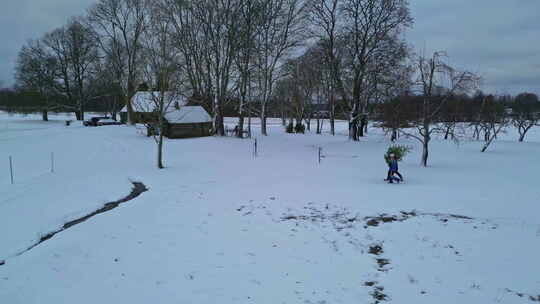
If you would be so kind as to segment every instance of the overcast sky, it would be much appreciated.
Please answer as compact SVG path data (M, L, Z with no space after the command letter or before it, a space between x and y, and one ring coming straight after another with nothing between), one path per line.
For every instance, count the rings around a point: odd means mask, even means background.
M418 52L424 51L443 50L448 52L450 62L457 67L468 69L479 74L483 77L482 89L487 92L500 94L507 93L515 94L524 91L529 91L540 94L540 0L410 0L412 13L415 20L414 28L408 32L408 39ZM2 0L2 8L0 12L0 80L9 85L13 83L14 65L18 50L28 39L39 38L42 34L62 25L72 16L83 15L85 11L96 0Z

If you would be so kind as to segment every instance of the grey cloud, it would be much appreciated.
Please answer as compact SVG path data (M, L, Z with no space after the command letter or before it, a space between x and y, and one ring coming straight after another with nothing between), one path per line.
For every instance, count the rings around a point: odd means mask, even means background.
M487 91L497 93L517 93L525 90L540 93L540 1L536 0L410 0L412 13L415 18L415 23L412 29L408 31L407 37L418 52L422 51L447 50L451 63L459 67L469 69L482 75L484 79L482 88ZM66 23L70 17L84 14L85 10L96 0L7 0L3 0L0 16L0 80L12 82L14 65L18 51L27 39L38 38L43 34Z
M431 52L435 50L447 50L451 63L459 67L468 69L478 73L483 76L483 84L482 89L495 93L510 93L514 94L523 91L532 91L540 94L540 1L530 0L451 0L411 0L412 13L415 18L415 25L408 33L407 37L418 52Z
M14 68L18 51L27 40L40 38L43 34L65 24L71 16L83 15L88 7L96 1L93 0L3 0L0 12L0 79L12 85L13 80Z

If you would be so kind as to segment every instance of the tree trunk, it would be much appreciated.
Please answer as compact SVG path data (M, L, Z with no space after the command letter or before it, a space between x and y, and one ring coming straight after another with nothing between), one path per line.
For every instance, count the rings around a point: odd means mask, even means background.
M250 138L252 137L251 120L251 111L249 108L248 115L248 137Z
M498 132L499 133L503 126L503 124L501 124L494 132L493 136L490 136L489 140L486 143L482 149L481 152L485 152L493 141L497 136Z
M358 129L359 129L359 137L364 137L365 134L364 133L365 129L367 129L367 119L364 117L362 117L360 121L360 125Z
M214 133L219 136L225 136L225 132L224 127L223 118L220 99L219 98L216 93L214 100Z
M422 161L422 166L427 167L429 154L429 138L425 137L424 138L423 144Z
M353 141L359 141L359 135L358 120L354 118L350 124L350 130L351 136L350 136Z
M80 120L83 121L84 121L85 116L84 115L84 111L82 103L82 101L80 105L79 104Z
M369 122L366 118L366 122L364 128L364 134L368 134L369 124Z
M282 125L284 127L286 127L287 123L286 122L286 115L283 104L283 101L281 101L280 104L281 115Z
M519 142L523 142L526 135L528 131L532 126L532 125L528 127L520 127L518 130L520 135L519 140Z
M266 105L264 102L261 107L261 112L260 116L261 122L261 133L263 136L267 136L267 132L266 117Z
M43 109L42 112L42 120L44 121L48 121L48 113L47 109Z
M480 131L478 125L475 125L475 129L473 137L477 139L475 140L479 140L480 138Z
M430 124L428 121L424 121L423 132L420 132L423 138L422 142L423 146L422 159L422 165L427 168L429 153L429 143L431 138L430 137L431 130L430 129Z
M238 125L238 131L236 135L239 138L243 138L244 122L244 118L243 114L240 114Z
M125 100L127 112L127 123L130 125L135 125L135 121L133 113L133 109L129 92L127 96L125 96Z
M330 127L331 135L334 136L335 136L335 108L332 104L330 114Z
M162 158L163 144L163 130L161 127L159 131L160 131L158 143L158 148L157 163L158 169L163 169L164 167Z

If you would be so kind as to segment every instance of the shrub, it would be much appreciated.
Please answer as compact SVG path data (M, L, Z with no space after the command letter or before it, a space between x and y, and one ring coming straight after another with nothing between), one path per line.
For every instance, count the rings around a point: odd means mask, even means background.
M303 133L301 134L305 133L305 125L304 125L300 123L299 123L297 124L296 124L295 128L295 132L298 133Z
M402 145L393 145L388 148L388 149L385 155L384 156L385 161L389 164L390 162L390 154L394 154L396 158L397 161L402 161L403 159L412 149L411 147Z
M294 126L292 122L290 123L286 126L286 133L294 133Z

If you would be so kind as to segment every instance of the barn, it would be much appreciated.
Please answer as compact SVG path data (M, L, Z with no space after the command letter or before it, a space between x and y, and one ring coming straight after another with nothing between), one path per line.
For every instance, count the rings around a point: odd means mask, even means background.
M203 137L211 135L212 123L212 119L206 110L200 106L184 106L179 109L172 111L164 116L166 121L163 130L165 136L172 139L181 138Z
M154 113L155 105L154 101L154 97L159 95L159 92L145 91L139 91L132 97L131 102L133 109L133 119L135 123L145 123L155 121L156 118ZM187 98L180 96L174 96L175 101L173 102L175 107L179 107L183 106L187 104ZM124 106L120 112L121 123L127 123L127 106ZM165 92L165 94L169 94L174 94L171 92Z

